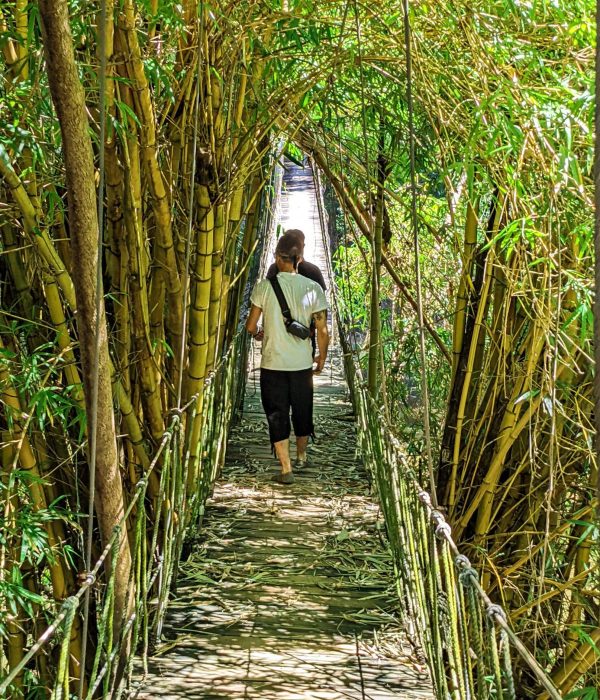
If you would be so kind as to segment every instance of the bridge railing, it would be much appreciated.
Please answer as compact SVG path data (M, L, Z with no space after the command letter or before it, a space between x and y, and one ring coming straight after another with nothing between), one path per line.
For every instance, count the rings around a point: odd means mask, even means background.
M531 671L528 686L534 678L545 697L560 700L561 696L546 673L512 629L504 609L490 600L480 583L478 573L453 540L451 527L441 512L433 507L430 495L420 484L414 461L409 460L382 413L367 391L361 374L350 352L344 352L346 371L351 377L355 409L357 413L359 449L376 486L385 518L391 548L394 553L398 593L401 599L405 626L420 644L427 658L438 699L488 699L514 700L527 697L515 680L512 663L514 656L519 654Z
M59 658L51 692L52 700L73 698L74 682L70 661L72 628L87 590L91 595L96 627L96 644L93 661L83 672L84 678L79 695L90 700L96 697L121 697L132 674L136 651L145 673L149 651L159 641L169 595L186 534L200 521L207 495L224 462L227 432L243 385L242 373L246 364L239 359L245 355L246 334L241 332L236 335L227 352L215 369L206 379L202 395L194 397L185 407L172 411L168 425L148 469L137 482L126 510L92 569L88 572L76 593L65 600L53 621L8 675L0 681L0 697L18 697L18 692L12 683L39 653L46 653L51 644L59 647ZM124 621L114 621L114 587L119 555L120 531L128 526L133 540L131 550L132 562L129 586L131 593L130 613ZM199 409L203 413L201 436L198 445L186 445L186 427L194 418ZM187 475L192 457L199 460L199 476L192 494L186 493ZM150 477L155 471L158 477L158 494L150 498L147 492ZM147 522L152 522L151 532L147 532Z
M99 557L75 593L64 601L43 633L5 677L0 679L0 697L23 697L15 682L26 668L32 667L38 654L48 653L50 647L58 647L58 664L52 665L51 700L106 698L120 698L130 685L135 663L141 665L140 682L147 671L147 660L153 648L159 643L172 585L175 580L185 541L194 539L193 532L200 528L208 495L223 466L229 427L242 403L245 385L248 337L242 326L242 319L237 319L238 329L221 359L205 380L203 390L180 409L173 409L164 433L148 469L134 486L128 506ZM83 679L77 692L77 680L73 674L71 633L77 616L82 616L82 602L87 594L92 596L90 620L95 626L89 636L96 641L93 660L79 674ZM119 536L124 527L130 534L132 563L129 589L131 593L130 614L116 626L113 618L115 577L119 556ZM276 163L279 156L275 153L265 155L264 166L269 175L267 184L258 200L259 232L272 232L278 195ZM239 312L246 307L250 289L257 276L264 235L258 237L239 270L241 303L234 309ZM199 444L189 444L191 431L185 428L193 423L199 412L202 420ZM192 493L186 487L191 461L200 465ZM147 495L150 476L158 475L158 495ZM241 255L245 228L238 230L238 247ZM147 522L152 522L151 533L147 529Z
M358 447L378 493L395 562L396 583L405 627L422 648L427 660L437 697L441 700L512 700L531 697L518 686L512 662L517 654L530 668L530 681L537 682L536 696L541 700L561 700L561 696L547 674L512 629L505 610L490 599L480 582L478 572L467 557L460 552L452 536L452 529L441 511L433 507L430 493L421 486L417 460L409 458L381 409L368 391L357 356L350 347L338 305L338 295L329 252L319 174L315 168L315 186L322 234L332 283L330 297L342 347L346 376L357 421Z

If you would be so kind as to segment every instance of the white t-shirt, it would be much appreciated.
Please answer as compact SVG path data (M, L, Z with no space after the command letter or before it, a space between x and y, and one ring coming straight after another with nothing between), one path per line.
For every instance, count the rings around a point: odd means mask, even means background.
M263 279L256 284L250 299L251 303L261 309L263 313L264 338L262 342L262 351L261 368L286 371L297 371L312 368L312 347L310 338L302 340L288 333L285 326L282 311L269 279ZM319 284L297 273L279 272L277 278L290 310L292 318L306 326L310 325L312 314L327 309L326 298Z

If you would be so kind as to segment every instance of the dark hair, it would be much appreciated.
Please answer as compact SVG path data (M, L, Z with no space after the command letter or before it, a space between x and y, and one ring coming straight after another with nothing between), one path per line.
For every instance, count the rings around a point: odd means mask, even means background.
M275 253L284 259L291 260L295 269L297 266L298 259L301 255L303 246L303 241L300 240L297 234L298 230L292 230L290 231L286 231L277 242Z
M289 229L284 232L284 235L294 236L298 242L300 249L303 250L305 243L305 235L303 231L298 229Z

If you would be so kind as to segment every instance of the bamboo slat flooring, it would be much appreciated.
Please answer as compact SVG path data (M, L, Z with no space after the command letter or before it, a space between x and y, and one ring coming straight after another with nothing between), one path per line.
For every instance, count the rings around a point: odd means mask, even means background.
M177 592L170 606L163 632L164 641L149 662L149 673L137 694L138 700L162 699L351 700L434 698L425 666L398 623L392 564L378 507L370 492L367 476L356 456L354 428L337 350L333 349L333 360L315 383L315 418L318 442L310 447L311 465L299 473L293 486L276 485L270 480L278 467L270 452L265 420L260 404L256 353L251 361L243 418L231 433L223 476L208 503L203 525L189 559L181 563ZM313 231L303 222L304 231L314 247L313 261L324 263L315 227L313 194ZM288 187L287 214L295 210L293 191Z

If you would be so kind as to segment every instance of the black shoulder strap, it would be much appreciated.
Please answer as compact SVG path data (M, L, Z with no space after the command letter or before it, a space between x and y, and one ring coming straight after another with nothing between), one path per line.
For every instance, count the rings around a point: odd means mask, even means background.
M287 325L293 321L290 310L276 275L275 277L269 278L269 282L270 282L279 304L283 315L285 324Z

